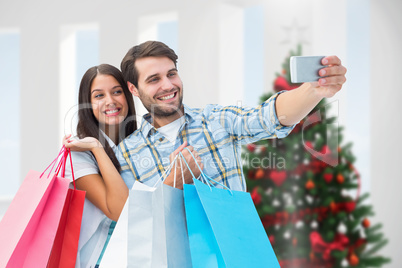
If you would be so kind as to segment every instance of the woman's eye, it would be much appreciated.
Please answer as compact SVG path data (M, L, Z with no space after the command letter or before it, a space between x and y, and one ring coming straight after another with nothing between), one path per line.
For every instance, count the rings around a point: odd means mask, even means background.
M97 94L93 97L95 98L99 98L103 96L103 94Z
M118 90L113 93L116 95L118 95L123 93L123 91L122 90Z

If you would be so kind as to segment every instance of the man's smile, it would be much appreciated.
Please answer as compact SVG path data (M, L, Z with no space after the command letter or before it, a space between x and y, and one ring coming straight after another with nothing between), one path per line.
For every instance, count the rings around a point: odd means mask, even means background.
M157 97L158 100L163 101L170 101L176 98L178 91L174 91L176 92L166 94L161 96Z

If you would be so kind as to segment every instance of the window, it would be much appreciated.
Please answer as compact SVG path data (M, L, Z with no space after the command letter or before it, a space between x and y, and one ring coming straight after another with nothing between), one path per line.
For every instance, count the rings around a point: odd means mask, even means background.
M78 107L78 95L80 82L82 77L88 68L99 64L99 35L98 26L94 24L88 25L62 26L61 31L60 68L60 126L60 136L64 136L66 134L76 134L76 130Z
M138 25L139 29L138 40L138 44L144 42L151 40L155 40L163 42L171 48L178 54L178 16L177 12L167 12L165 13L159 13L140 17ZM147 111L138 98L134 96L134 101L136 109L137 118L139 118L143 115L147 113Z
M169 46L171 48L178 54L178 21L173 18L170 20L166 21L162 21L157 24L157 40L162 42Z
M244 13L244 100L243 104L246 106L255 106L259 104L260 98L264 92L264 17L263 6L253 6L251 7L245 8Z
M0 168L1 172L0 181L0 196L14 196L20 184L20 148L19 144L20 134L20 123L19 119L20 113L20 36L18 30L0 31L0 91L2 96L0 99L1 128L0 135Z

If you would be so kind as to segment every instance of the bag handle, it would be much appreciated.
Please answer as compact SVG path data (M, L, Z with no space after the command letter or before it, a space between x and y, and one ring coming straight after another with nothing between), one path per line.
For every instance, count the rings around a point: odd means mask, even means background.
M203 172L201 168L195 158L195 157L191 151L186 147L185 149L188 151L193 158L195 162L201 173L201 176L209 186L210 188L215 186L210 183L213 182L216 184L220 185L230 191L230 192L233 196L232 190L223 184L213 179ZM183 155L182 152L179 152L179 153L181 157L184 161L193 177L193 180L196 179L193 173Z
M176 188L176 169L178 154L173 161L174 163L174 175L173 188ZM182 181L183 186L185 183L183 172L181 173ZM182 171L183 169L183 167L181 158L179 158L180 160L180 167Z
M61 168L61 177L65 178L65 171L67 159L69 156L70 160L71 174L72 174L73 184L74 190L76 190L75 178L74 173L72 161L72 156L70 148L65 148L64 155L61 162L62 162ZM58 171L57 174L59 173Z
M176 188L176 162L179 155L178 153L175 157L164 172L162 173L161 178L162 179L157 180L153 187L155 187L160 183L165 180L170 173L174 165L174 178L173 187ZM182 173L182 177L183 183L184 185L184 176Z
M184 175L182 171L181 173L182 177L182 183L184 186L185 182ZM182 158L178 158L180 159L180 169L183 170ZM175 171L175 177L174 184L175 186L176 178L176 169Z
M52 162L42 173L40 176L40 178L42 177L44 173L48 170L51 165L52 167L49 172L47 178L49 178L50 174L54 168L60 156L62 155L59 162L58 163L55 170L55 173L58 177L60 170L61 172L61 177L65 177L65 172L66 162L69 155L70 159L70 163L73 181L74 190L76 190L75 179L73 167L72 160L71 150L63 145L58 155Z
M48 167L44 170L40 176L41 179L42 177L47 170L48 170L51 165L52 167L49 171L47 178L49 178L49 176L56 164L59 157L63 154L63 156L60 161L63 161L65 148L64 145L59 152L59 153L55 159L50 163ZM56 169L57 171L59 164L60 166L60 162L59 163Z

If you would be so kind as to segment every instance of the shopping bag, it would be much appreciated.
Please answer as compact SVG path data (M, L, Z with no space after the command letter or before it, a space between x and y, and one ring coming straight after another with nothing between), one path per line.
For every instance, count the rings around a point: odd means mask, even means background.
M68 190L56 235L55 238L52 249L47 266L49 268L57 268L61 267L70 268L74 268L77 256L83 210L85 201L85 191L76 190L74 174L70 150L66 150L64 153L63 162L61 170L61 176L65 178L65 169L67 158L69 155L72 173L74 189L68 189Z
M200 199L198 196L196 188L192 185L185 184L184 187L184 195L186 219L192 261L193 267L225 267L225 263L213 232L212 227L204 210Z
M110 239L106 250L102 258L102 267L119 267L117 268L127 267L127 252L128 230L128 198L124 206L117 222L114 229L113 234Z
M67 192L69 187L69 180L58 176L52 172L53 167L47 175L33 170L29 171L6 212L0 224L0 267L46 267L58 226ZM56 164L58 157L50 164Z
M179 189L160 183L155 187L148 186L136 181L129 193L128 214L128 243L127 262L129 267L166 267L173 268L178 267L182 268L191 267L191 259L185 217L183 191Z
M225 189L215 187L215 185L220 184L209 177L201 171L201 176L205 183L193 178L194 185L184 184L184 192L185 208L191 255L193 267L266 267L273 268L280 267L276 257L249 193L240 191L231 190L221 184Z
M162 208L159 194L154 187L150 187L136 181L129 193L128 218L128 247L127 258L128 267L167 267L166 245L161 242L165 236L163 208Z

